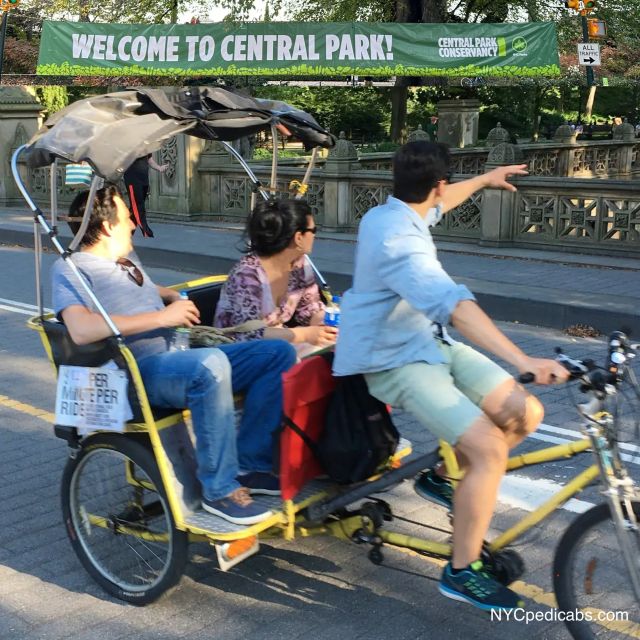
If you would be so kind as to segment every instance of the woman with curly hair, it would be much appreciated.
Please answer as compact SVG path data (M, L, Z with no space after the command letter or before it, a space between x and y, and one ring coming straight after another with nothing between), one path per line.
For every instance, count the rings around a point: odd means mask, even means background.
M235 326L250 320L263 320L265 328L255 331L235 334L236 340L261 339L283 339L294 344L299 351L307 350L310 345L319 348L335 344L338 329L323 325L325 309L313 271L304 256L311 253L316 230L311 209L305 201L284 199L259 202L248 218L246 228L249 245L247 253L232 269L222 291L216 310L214 323L218 328Z

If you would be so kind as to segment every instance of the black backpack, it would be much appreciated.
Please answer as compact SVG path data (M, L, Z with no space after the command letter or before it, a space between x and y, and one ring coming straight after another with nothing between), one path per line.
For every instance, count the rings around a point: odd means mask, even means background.
M362 481L373 475L379 467L393 455L399 442L399 434L391 419L386 405L370 395L364 376L359 374L337 378L336 388L329 401L323 430L317 443L315 453L320 463L329 477L338 483L349 484Z
M399 440L399 433L392 422L386 405L370 395L364 375L359 374L343 377L334 377L335 387L330 392L322 428L318 436L312 439L304 425L299 426L287 416L283 415L283 428L287 427L294 431L306 444L329 478L341 484L349 484L365 480L374 474L378 468L394 454ZM318 355L327 362L328 369L332 366L333 351Z

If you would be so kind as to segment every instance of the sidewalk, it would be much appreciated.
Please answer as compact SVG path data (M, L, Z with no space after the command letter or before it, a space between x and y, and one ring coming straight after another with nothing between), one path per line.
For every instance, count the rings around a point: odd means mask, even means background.
M465 284L473 291L482 307L495 319L562 329L575 324L589 325L604 333L623 328L640 338L640 261L618 257L583 255L525 249L501 249L478 247L473 244L436 241L440 259L446 269L457 282ZM238 226L221 222L182 224L153 222L155 238L147 239L136 233L136 250L142 261L147 265L185 270L206 274L227 272L241 254L241 230ZM311 258L335 291L341 292L350 286L356 237L350 234L318 232ZM0 243L33 247L33 221L25 209L5 209L0 212ZM62 238L71 238L65 224L60 224ZM44 238L44 246L50 246L48 239Z

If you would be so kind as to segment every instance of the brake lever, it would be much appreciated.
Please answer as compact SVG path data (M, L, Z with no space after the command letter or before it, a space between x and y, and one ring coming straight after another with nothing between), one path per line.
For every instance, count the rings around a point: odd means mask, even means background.
M591 369L595 368L593 361L582 361L571 358L557 349L557 353L556 360L570 372L572 378L580 378L589 373Z
M595 363L590 360L581 361L570 358L563 353L559 346L555 350L557 354L556 361L558 362L568 370L571 375L571 378L576 379L584 377L591 370L595 368ZM535 375L529 371L518 376L518 381L523 384L528 384L535 381Z

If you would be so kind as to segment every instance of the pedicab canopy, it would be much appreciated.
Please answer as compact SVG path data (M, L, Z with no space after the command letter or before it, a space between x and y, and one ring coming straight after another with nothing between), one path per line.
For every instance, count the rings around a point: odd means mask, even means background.
M101 177L116 182L135 159L159 149L167 139L182 133L205 139L230 141L267 129L274 125L302 142L307 150L319 146L329 148L335 144L335 138L318 124L312 116L283 102L246 97L217 87L172 87L161 89L140 89L115 92L88 98L74 103L53 115L29 142L25 151L29 165L33 167L48 166L57 157L73 163L87 161Z
M501 24L417 24L352 22L348 23L218 23L178 25L109 24L44 21L37 70L41 75L87 75L110 76L134 75L231 76L243 75L280 77L287 76L317 77L357 75L372 76L554 76L560 73L555 23L541 22Z

